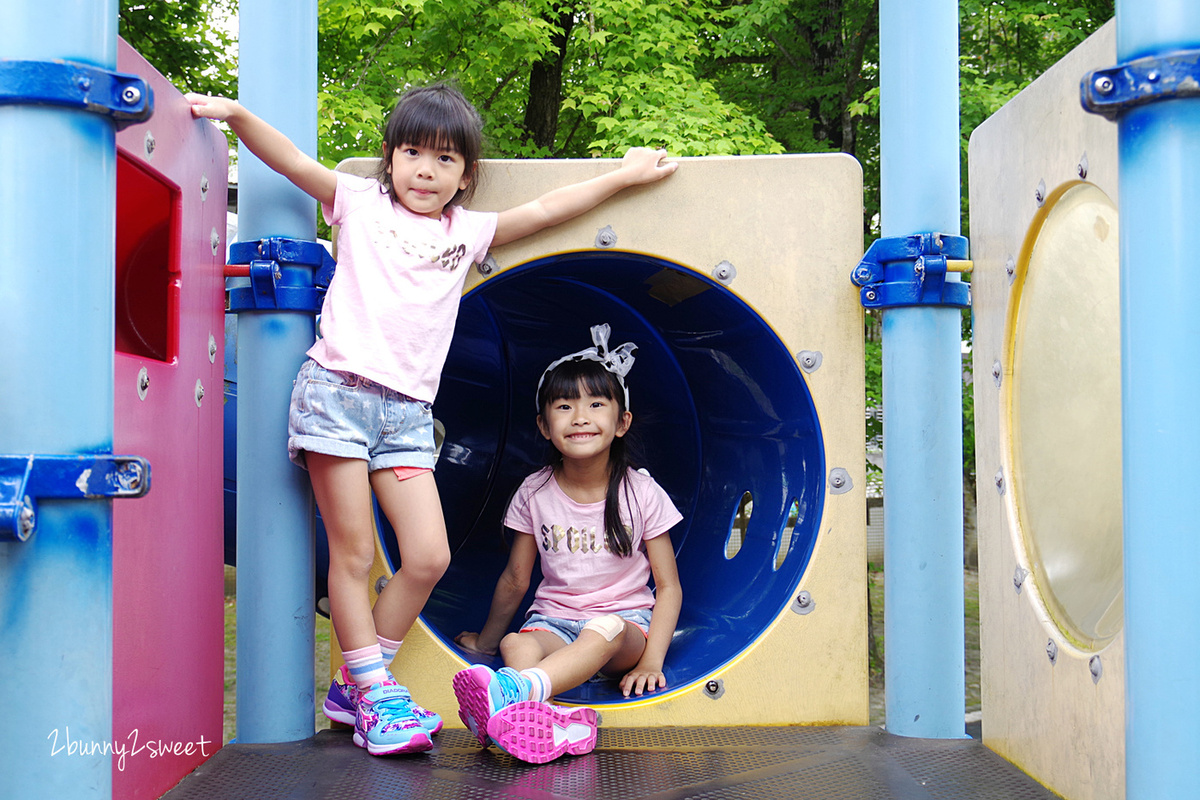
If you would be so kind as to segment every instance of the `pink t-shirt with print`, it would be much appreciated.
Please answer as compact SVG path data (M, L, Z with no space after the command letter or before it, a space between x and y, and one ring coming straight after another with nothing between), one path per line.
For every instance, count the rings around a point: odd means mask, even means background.
M632 538L632 556L622 557L609 552L605 544L604 503L579 504L563 493L548 467L526 478L511 501L503 524L521 534L534 535L540 557L543 577L529 611L577 621L620 611L651 608L656 600L647 583L652 575L643 541L664 534L683 518L663 489L648 475L630 470L625 483L631 488L632 502L628 502L622 489L620 514Z
M338 173L334 207L321 206L327 223L338 226L338 264L321 311L321 337L307 354L327 369L356 373L418 400L431 402L436 398L441 372L452 338L464 281L470 266L484 259L496 229L497 215L448 206L440 221L412 213L384 193L376 180Z

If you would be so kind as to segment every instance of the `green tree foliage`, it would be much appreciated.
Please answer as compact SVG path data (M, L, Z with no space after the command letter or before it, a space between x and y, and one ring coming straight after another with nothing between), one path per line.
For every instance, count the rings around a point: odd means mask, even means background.
M176 86L188 91L227 95L236 94L236 50L233 31L229 30L229 22L236 14L236 0L122 0L119 8L118 33Z

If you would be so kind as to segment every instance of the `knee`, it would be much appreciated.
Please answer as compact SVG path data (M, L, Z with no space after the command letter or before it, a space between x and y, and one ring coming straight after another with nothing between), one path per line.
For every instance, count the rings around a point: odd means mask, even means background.
M408 579L432 588L443 576L448 568L450 561L450 553L448 547L439 547L410 557L402 563L402 570Z
M375 550L372 542L368 541L365 545L350 544L330 550L330 573L343 575L356 581L362 582L368 579L375 557Z
M522 656L528 649L528 637L518 633L508 633L502 639L500 643L500 653L505 664L510 666L513 662L522 662Z

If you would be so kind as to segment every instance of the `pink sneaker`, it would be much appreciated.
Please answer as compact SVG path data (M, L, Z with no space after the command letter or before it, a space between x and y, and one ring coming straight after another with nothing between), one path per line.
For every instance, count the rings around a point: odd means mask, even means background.
M564 754L581 755L592 751L596 745L598 716L594 709L583 707L562 707L536 701L523 701L501 708L487 723L487 734L502 750L523 761L537 764L549 762Z

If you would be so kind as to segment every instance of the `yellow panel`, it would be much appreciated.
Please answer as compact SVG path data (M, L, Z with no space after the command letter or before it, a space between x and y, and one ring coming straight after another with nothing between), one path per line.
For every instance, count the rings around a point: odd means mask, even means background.
M1114 421L1112 370L1119 364L1109 288L1101 290L1092 264L1080 263L1077 250L1098 254L1116 246L1110 202L1117 201L1116 126L1079 108L1079 79L1087 70L1116 64L1114 24L1109 23L974 131L969 151L974 349L983 737L985 744L1064 797L1075 799L1124 797L1124 649L1122 632L1104 612L1111 590L1101 599L1083 597L1074 569L1110 575L1120 567L1112 553L1079 553L1093 546L1078 530L1094 512L1112 523L1113 498L1120 496L1107 465L1119 454L1120 427ZM1057 524L1075 528L1076 534L1053 530ZM1099 485L1089 486L1084 467Z
M845 468L854 487L849 492L827 495L814 553L794 592L807 591L815 601L810 614L784 608L764 633L730 665L687 686L673 687L640 703L600 706L605 725L624 726L763 724L866 724L868 720L865 566L864 388L861 305L848 276L862 254L862 184L859 164L845 155L685 158L679 171L661 184L627 190L587 215L492 252L499 269L486 277L473 268L467 280L467 290L511 267L554 253L595 249L598 231L610 226L621 250L651 254L708 276L724 260L737 270L730 289L765 319L793 355L805 350L822 353L821 366L805 375L820 420L827 469ZM497 210L525 202L553 188L614 169L614 162L598 160L542 161L486 161L472 208ZM449 679L466 664L420 622L406 638L394 669L421 703L441 714L449 725L460 725ZM338 168L359 173L370 170L370 160L353 160ZM705 690L709 681L717 681L717 697Z

